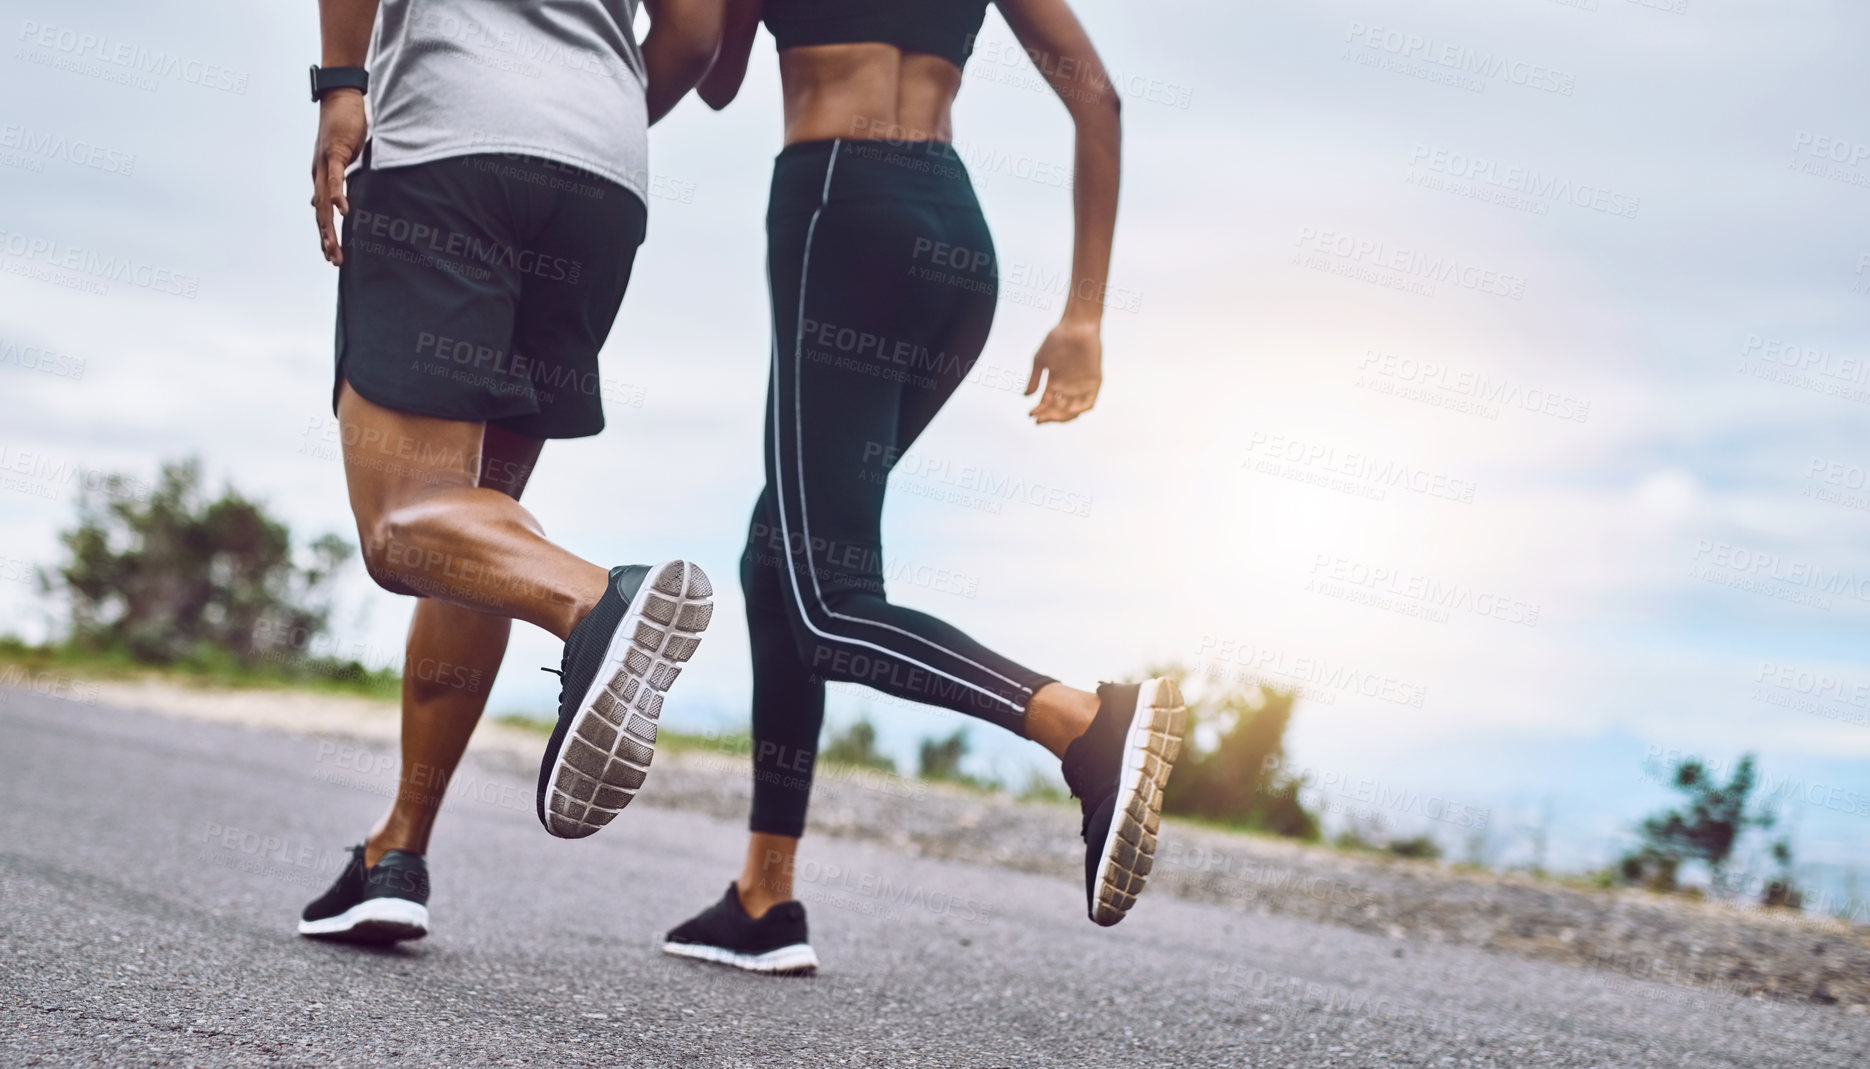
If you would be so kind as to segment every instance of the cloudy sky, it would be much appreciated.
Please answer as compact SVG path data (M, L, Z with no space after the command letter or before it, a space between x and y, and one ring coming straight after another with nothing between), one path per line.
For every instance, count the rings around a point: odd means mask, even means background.
M1101 404L1076 425L1033 429L1018 391L1068 265L1070 125L993 14L957 106L956 135L994 227L1006 286L983 366L897 473L886 523L892 561L962 576L961 586L899 584L897 598L943 615L1024 662L1082 685L1165 661L1304 689L1291 741L1294 759L1321 779L1487 805L1499 860L1524 859L1530 823L1550 807L1555 864L1592 864L1664 793L1643 770L1653 755L1759 753L1808 860L1838 864L1862 855L1870 820L1870 436L1870 121L1865 118L1870 10L1825 0L1503 0L1085 3L1079 10L1126 94L1124 189ZM194 456L310 533L352 530L327 422L335 273L317 256L306 175L315 118L303 71L317 56L315 6L207 0L177 8L104 0L7 0L0 65L0 606L7 631L43 636L47 610L15 575L53 558L84 472L153 472L160 459ZM654 132L650 235L604 361L626 389L602 438L549 446L526 501L566 546L604 563L687 555L729 578L759 474L767 338L761 232L768 161L780 145L776 65L763 36L744 93L724 115L689 101ZM676 696L684 725L733 729L745 720L745 644L730 583L722 619ZM381 664L394 662L408 606L369 587L354 574L338 632ZM556 643L537 631L517 638L494 710L547 712ZM959 719L848 694L836 697L835 720L871 711L899 756ZM977 727L978 768L1020 782L1043 754ZM626 505L631 479L664 476L677 460L676 506L648 514ZM1427 826L1457 849L1462 830L1402 804L1385 811L1397 827ZM122 54L173 57L153 74L109 60Z

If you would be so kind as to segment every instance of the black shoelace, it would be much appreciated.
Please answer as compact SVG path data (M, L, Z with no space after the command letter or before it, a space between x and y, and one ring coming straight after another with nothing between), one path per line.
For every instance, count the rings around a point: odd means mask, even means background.
M562 670L541 666L541 671L547 672L559 676L561 680L561 686L558 698L558 704L562 707L565 697L565 676Z

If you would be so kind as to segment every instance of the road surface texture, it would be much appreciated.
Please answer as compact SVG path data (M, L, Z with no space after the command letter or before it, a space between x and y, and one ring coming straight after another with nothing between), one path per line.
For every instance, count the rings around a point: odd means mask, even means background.
M1675 987L1468 948L1398 940L1292 917L1248 915L1221 905L1147 896L1119 928L1100 930L1085 920L1081 887L1060 878L906 856L881 844L826 838L811 840L798 882L825 967L815 978L766 979L662 955L659 933L717 897L739 865L740 825L697 813L639 805L591 840L555 841L537 826L527 776L480 766L472 795L452 802L432 851L434 935L398 950L368 950L309 942L292 934L298 908L324 888L384 800L329 772L338 757L330 739L160 717L5 691L0 700L0 1065L589 1066L1529 1066L1837 1067L1870 1065L1870 1018L1831 1008Z

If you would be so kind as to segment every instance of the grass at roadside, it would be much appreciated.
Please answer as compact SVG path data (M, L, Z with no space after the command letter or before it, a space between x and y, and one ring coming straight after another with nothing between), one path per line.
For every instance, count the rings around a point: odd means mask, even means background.
M390 669L369 669L358 663L289 652L248 666L218 651L168 665L153 665L135 661L122 651L89 651L66 646L33 646L10 636L0 636L0 668L16 668L31 678L47 674L89 681L119 681L162 680L199 688L237 690L290 690L392 701L400 697L400 673Z
M656 739L657 750L665 753L702 751L744 756L751 755L751 738L747 733L689 732L673 731L666 728L659 729ZM492 718L499 724L545 737L550 735L555 725L554 721L518 714L505 714Z

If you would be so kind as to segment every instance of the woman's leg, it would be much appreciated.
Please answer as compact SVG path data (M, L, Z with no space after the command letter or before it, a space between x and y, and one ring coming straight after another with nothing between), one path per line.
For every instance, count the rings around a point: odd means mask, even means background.
M799 662L783 600L784 548L773 520L773 503L770 487L756 505L741 565L753 666L752 734L754 779L747 860L737 884L743 909L757 918L773 905L791 899L792 862L804 824L825 704L824 684Z
M988 339L997 306L997 272L991 233L979 216L962 215L949 220L953 247L965 248L978 255L969 255L963 262L978 265L963 278L978 285L963 287L946 285L946 292L927 292L930 286L953 282L952 276L943 275L940 283L920 282L921 300L942 307L945 326L933 351L942 356L924 362L927 370L905 377L900 396L895 445L896 457L906 455L973 368ZM1087 731L1099 707L1097 695L1052 680L1035 690L1025 709L1025 735L1062 760L1069 745Z
M903 383L929 366L972 361L976 353L941 353L947 307L932 299L924 283L906 275L917 240L930 241L925 228L940 221L937 213L910 213L894 203L832 203L803 217L776 218L770 229L769 269L776 330L768 420L767 465L784 565L782 596L801 663L821 678L860 682L898 697L965 712L1025 736L1025 706L1050 679L1007 659L933 616L889 603L884 593L880 520L889 469L900 459L898 426Z
M374 865L387 850L398 849L425 855L433 825L470 737L482 715L506 649L512 621L428 598L417 601L407 640L402 689L401 769L396 799L366 840L365 864ZM485 428L479 485L518 501L543 445L544 440L516 435L495 426Z

